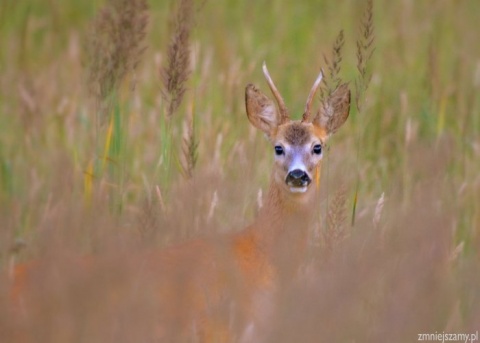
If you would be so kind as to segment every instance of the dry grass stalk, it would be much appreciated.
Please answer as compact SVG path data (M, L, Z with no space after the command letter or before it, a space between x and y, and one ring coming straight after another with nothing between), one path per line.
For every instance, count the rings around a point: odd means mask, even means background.
M193 23L194 6L192 0L180 0L173 20L173 31L168 48L167 57L167 66L161 70L161 76L164 87L162 94L167 102L167 117L171 118L182 102L186 89L186 83L190 75L190 34Z
M344 224L346 217L346 190L343 186L335 195L331 203L329 204L327 216L327 224L324 231L322 233L322 240L325 250L328 254L333 251L336 246L348 236L348 233Z
M364 12L360 28L360 36L357 41L357 50L356 54L357 58L357 69L359 73L359 76L355 82L356 94L356 101L358 112L360 112L362 108L364 100L364 95L368 87L371 80L371 74L369 70L369 63L375 49L374 44L373 45L375 38L373 20L373 0L368 0L366 8Z
M257 210L260 210L263 206L263 194L262 189L259 189L257 193Z
M182 142L182 151L181 162L180 160L182 171L184 176L188 179L192 178L194 169L196 165L198 154L198 143L195 135L194 122L193 112L192 110L184 122L184 132Z
M110 107L111 97L118 89L125 77L136 69L146 48L144 41L148 19L147 12L148 8L146 0L108 0L105 6L95 18L92 25L92 31L89 37L88 46L88 78L90 89L95 98L103 122Z
M365 94L371 81L370 62L375 49L374 44L375 38L373 20L373 0L368 0L366 8L364 12L360 26L360 36L357 41L357 50L356 54L357 58L357 68L359 75L355 81L355 101L358 113L362 112L363 107L365 100ZM351 225L354 226L356 218L356 211L358 199L359 181L359 177L357 174L357 182L354 197L351 220ZM359 153L359 149L357 149L357 160ZM357 143L357 147L361 146Z
M140 213L138 217L138 229L142 237L150 237L155 231L159 225L159 207L150 199L146 199L144 203L140 208Z
M157 195L160 206L162 212L165 212L166 210L165 202L164 201L161 190L159 186L160 185L156 185L155 187L155 191Z
M342 49L345 42L343 29L338 34L336 38L332 47L332 55L330 60L324 54L324 60L328 70L328 74L324 76L323 80L320 94L322 102L329 98L332 93L340 86L342 80L339 76L341 70L342 54Z
M211 221L214 215L216 209L218 205L218 201L219 201L217 190L215 190L213 194L212 199L209 210L207 218L208 221Z
M463 241L456 246L450 254L449 259L450 262L455 262L460 255L461 255L464 250L465 242Z
M383 210L385 199L385 193L383 192L378 201L376 205L373 220L374 227L377 228L380 222L381 216Z

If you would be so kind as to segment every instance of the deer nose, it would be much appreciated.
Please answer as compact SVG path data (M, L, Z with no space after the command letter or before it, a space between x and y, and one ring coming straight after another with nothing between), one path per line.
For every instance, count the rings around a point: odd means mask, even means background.
M312 181L306 172L300 169L296 169L289 172L286 178L286 183L291 186L298 187L302 187L307 186Z

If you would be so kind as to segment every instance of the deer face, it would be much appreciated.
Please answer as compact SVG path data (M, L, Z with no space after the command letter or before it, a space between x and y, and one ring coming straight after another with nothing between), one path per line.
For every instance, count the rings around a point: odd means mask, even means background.
M289 191L293 193L302 193L306 192L314 177L316 169L321 160L325 138L322 134L321 130L316 130L316 127L310 123L294 122L288 122L278 127L277 131L271 138L275 156L274 178L278 183L283 185Z
M273 175L274 181L290 194L307 194L323 155L324 146L329 136L335 132L347 119L350 106L350 92L347 84L340 85L321 106L317 114L312 118L310 113L311 105L322 78L321 72L308 96L302 121L291 121L284 103L269 74L264 63L263 70L270 88L278 103L278 110L272 100L251 84L246 86L246 105L247 115L251 123L266 134L272 145L275 161Z

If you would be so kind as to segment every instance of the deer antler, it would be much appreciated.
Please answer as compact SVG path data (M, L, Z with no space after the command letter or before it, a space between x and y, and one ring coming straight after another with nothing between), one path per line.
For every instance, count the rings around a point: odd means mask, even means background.
M313 85L306 102L305 109L302 119L303 122L307 122L311 121L311 106L315 95L318 89L323 77L323 70L321 70L318 76Z
M277 102L279 108L280 114L280 121L281 123L285 122L289 119L289 115L283 99L276 87L269 73L265 62L263 62L263 66L262 67L264 75L271 90Z

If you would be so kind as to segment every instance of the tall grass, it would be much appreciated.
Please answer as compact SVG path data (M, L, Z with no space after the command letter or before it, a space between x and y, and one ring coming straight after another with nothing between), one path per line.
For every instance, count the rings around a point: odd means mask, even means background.
M7 338L15 324L7 310L9 271L12 261L45 260L45 274L39 276L35 311L26 323L32 341L108 340L114 337L121 341L149 340L154 327L148 277L139 276L140 298L118 291L120 301L111 307L117 285L131 283L138 270L127 261L139 251L155 250L192 237L235 231L251 222L257 209L257 196L267 185L272 157L266 141L249 126L244 110L244 87L249 81L262 85L261 62L265 59L294 117L299 118L312 79L322 66L329 76L324 92L334 89L338 79L357 81L357 102L348 121L331 141L326 170L322 175L322 198L318 210L327 226L312 233L310 253L297 279L284 281L279 311L271 321L271 341L365 341L414 341L419 332L475 331L480 323L478 276L480 237L480 99L480 49L476 27L480 5L477 1L448 2L374 1L373 17L364 12L373 2L341 1L312 1L230 2L228 6L211 1L189 4L188 11L167 2L151 2L148 10L143 1L63 2L33 0L28 2L3 1L0 5L0 266L0 335ZM71 255L112 257L93 276L68 267ZM233 296L216 314L230 319L233 331L241 335L233 310L242 300ZM371 29L375 27L375 54L371 53ZM352 207L355 226L347 225Z
M161 76L164 86L164 96L168 104L166 109L167 117L171 117L181 104L186 90L186 82L190 74L190 38L193 21L194 8L193 1L189 0L181 0L176 7L173 21L172 22L173 31L171 40L168 47L168 65L161 70Z
M92 179L101 180L115 191L110 191L110 196L113 206L120 210L123 204L121 199L124 189L126 166L126 152L128 145L125 124L129 109L129 93L134 86L135 72L146 48L144 41L148 19L147 14L148 7L146 2L142 0L129 1L117 0L109 0L94 19L88 39L87 57L88 87L93 98L95 117L95 157L89 163L88 170L85 174L86 181L85 198L90 198ZM131 79L129 85L124 84L127 78ZM108 163L108 173L104 174ZM107 121L108 129L104 130ZM103 145L103 156L102 153L101 141ZM105 180L104 175L109 175Z

